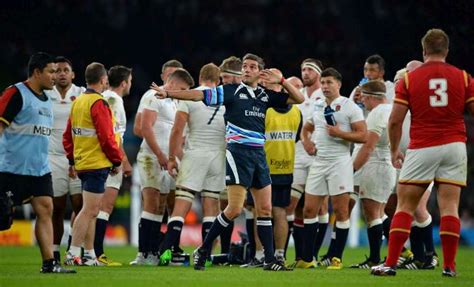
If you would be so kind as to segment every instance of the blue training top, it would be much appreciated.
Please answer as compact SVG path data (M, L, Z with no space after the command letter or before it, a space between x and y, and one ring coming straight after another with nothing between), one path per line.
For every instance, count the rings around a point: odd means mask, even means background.
M255 89L243 83L241 84L231 84L219 86L213 89L203 90L204 96L203 102L207 105L224 105L226 109L224 116L226 123L226 140L228 144L237 144L249 147L258 148L263 148L265 140L265 117L267 109L272 107L277 108L283 108L287 107L288 93L276 92L257 86Z
M48 144L53 122L52 104L49 98L45 101L40 100L24 83L17 83L16 86L20 93L23 101L23 106L10 125L4 131L0 138L0 172L12 173L19 175L42 176L50 172L48 157Z

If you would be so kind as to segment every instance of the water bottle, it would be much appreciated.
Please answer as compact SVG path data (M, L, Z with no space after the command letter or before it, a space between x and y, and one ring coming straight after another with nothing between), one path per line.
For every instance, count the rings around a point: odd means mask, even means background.
M333 126L337 125L336 124L336 121L334 116L334 112L335 112L329 105L325 107L324 112L324 116L327 124Z

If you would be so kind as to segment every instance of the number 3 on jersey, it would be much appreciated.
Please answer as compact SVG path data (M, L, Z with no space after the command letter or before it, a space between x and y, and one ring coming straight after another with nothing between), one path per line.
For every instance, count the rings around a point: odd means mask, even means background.
M436 79L431 79L429 82L429 88L430 90L434 90L435 95L430 95L430 105L433 107L444 107L448 105L447 83L446 79L442 78L434 78Z

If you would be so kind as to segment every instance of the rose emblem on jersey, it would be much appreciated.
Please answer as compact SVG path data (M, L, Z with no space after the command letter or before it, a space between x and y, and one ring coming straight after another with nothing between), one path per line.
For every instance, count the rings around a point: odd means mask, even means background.
M335 109L336 113L338 111L340 111L341 107L340 105L336 105Z
M71 96L70 99L72 101L74 101L76 98L76 96Z

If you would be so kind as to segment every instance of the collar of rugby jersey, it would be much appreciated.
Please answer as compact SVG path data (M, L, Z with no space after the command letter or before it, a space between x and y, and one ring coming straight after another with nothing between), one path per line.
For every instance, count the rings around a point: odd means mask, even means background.
M236 91L240 90L241 88L245 88L248 92L251 98L256 98L262 94L263 88L259 86L258 86L254 88L248 85L243 82L239 86ZM255 94L256 91L259 91L258 95Z
M331 102L330 106L335 112L339 111L342 106L346 103L347 98L344 97L340 95L341 96L339 96ZM338 109L336 109L337 106L341 107ZM327 106L327 101L326 104Z

